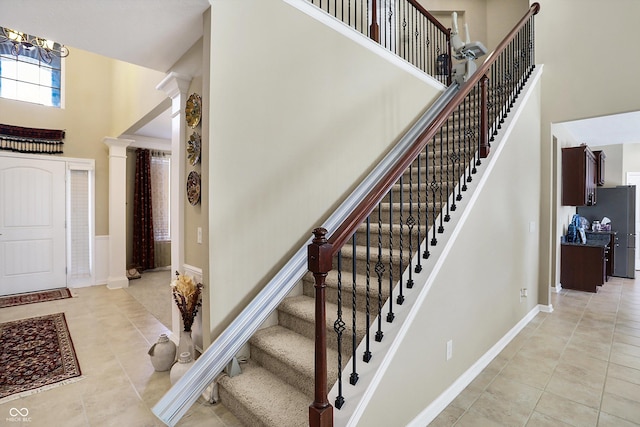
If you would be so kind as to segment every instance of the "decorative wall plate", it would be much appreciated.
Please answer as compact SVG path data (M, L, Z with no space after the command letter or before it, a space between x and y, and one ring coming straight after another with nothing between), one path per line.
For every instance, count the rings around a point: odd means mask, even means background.
M201 145L201 136L197 132L193 132L188 141L187 142L187 157L190 164L194 166L200 161Z
M201 118L202 106L202 102L201 97L196 93L192 93L189 97L186 103L185 114L186 112L186 122L191 128L195 128L200 122Z
M190 204L194 206L199 203L200 199L201 185L201 178L199 173L195 171L191 171L188 176L187 181L187 197Z

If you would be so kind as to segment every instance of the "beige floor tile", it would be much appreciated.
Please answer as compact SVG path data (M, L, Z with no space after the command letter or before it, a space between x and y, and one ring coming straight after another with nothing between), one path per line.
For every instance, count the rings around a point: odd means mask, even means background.
M526 425L528 427L559 427L572 426L569 424L567 424L561 421L540 413L534 411Z
M566 347L565 351L574 352L583 352L594 358L606 361L608 361L611 350L611 343L592 339L591 335L583 335L578 333L574 333Z
M638 346L640 346L640 337L637 337L629 335L619 333L615 332L614 335L613 342L617 342L622 343Z
M545 390L557 395L565 397L578 403L598 409L600 405L603 387L605 382L605 375L592 372L565 362L561 362L554 372Z
M629 326L618 326L617 324L615 331L618 333L635 337L640 337L640 329L628 327Z
M432 422L427 425L430 427L450 427L454 425L458 419L462 416L465 411L459 408L453 406L449 406L443 410Z
M527 357L519 353L511 359L507 365L498 376L510 380L515 381L541 389L545 388L557 363L558 362L546 360L538 360Z
M612 351L610 358L610 362L629 367L635 369L640 369L640 358L625 354Z
M461 409L465 411L469 409L474 402L479 398L482 393L484 389L471 384L453 399L450 405Z
M613 342L612 351L616 353L624 354L629 355L636 357L640 357L640 346L633 345L626 343Z
M637 401L627 399L623 397L605 392L602 399L601 411L605 412L628 421L640 424L640 406Z
M599 415L598 427L637 427L639 424L634 423L620 418L606 413L601 411Z
M616 378L611 377L607 379L604 390L607 393L612 394L623 397L630 400L636 401L640 412L640 385L624 380Z
M543 391L523 384L498 377L474 403L470 408L468 412L479 415L483 417L504 425L524 425L527 421Z
M618 365L614 363L610 363L608 367L607 376L610 378L616 378L620 379L636 384L640 385L640 370L631 368L624 366Z
M457 427L504 427L505 424L500 423L475 413L471 413L467 412L461 417L455 425Z
M545 391L540 399L535 409L535 411L556 419L576 427L581 427L596 426L598 413L598 410L575 402L566 398Z

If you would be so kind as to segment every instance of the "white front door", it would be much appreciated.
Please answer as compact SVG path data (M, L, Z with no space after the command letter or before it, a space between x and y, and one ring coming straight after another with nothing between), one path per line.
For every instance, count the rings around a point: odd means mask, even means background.
M627 172L627 185L636 185L636 206L635 231L636 229L635 238L635 270L640 270L640 172Z
M64 287L66 287L65 209L65 162L7 157L0 157L0 295L5 295Z

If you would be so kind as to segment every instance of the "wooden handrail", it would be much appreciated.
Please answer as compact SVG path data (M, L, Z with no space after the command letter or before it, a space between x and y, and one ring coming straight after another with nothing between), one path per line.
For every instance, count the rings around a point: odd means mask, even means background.
M443 32L448 34L451 30L447 28L430 13L420 4L415 0L408 0L406 1L416 8L419 12L427 17L429 21L439 28Z
M418 156L422 150L454 111L462 102L473 88L484 76L499 54L502 53L518 32L526 23L530 17L538 13L541 5L536 1L525 15L478 69L471 79L465 83L451 101L417 139L401 160L396 163L374 188L364 200L330 236L327 240L332 247L331 256L335 255L350 238L357 228L371 213L377 204L381 202L389 190L409 166Z

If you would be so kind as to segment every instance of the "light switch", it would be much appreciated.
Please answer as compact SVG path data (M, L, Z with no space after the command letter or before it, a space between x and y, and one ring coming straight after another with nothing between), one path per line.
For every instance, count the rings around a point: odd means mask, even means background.
M202 244L202 229L203 228L199 227L197 229L197 242L198 244Z

